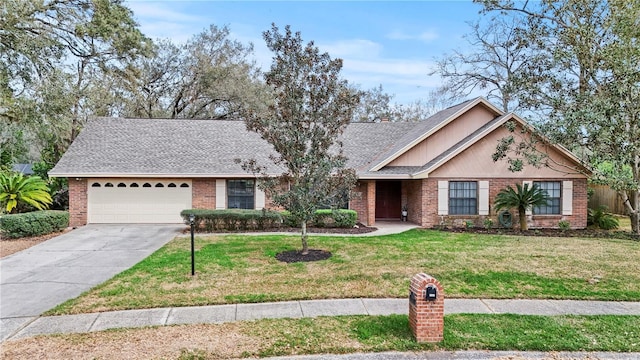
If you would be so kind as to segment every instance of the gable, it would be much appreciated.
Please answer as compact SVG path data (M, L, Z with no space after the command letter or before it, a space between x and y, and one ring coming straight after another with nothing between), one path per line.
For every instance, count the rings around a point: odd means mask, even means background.
M429 162L460 141L495 118L496 114L488 108L483 103L479 103L450 122L391 162L386 166L422 166Z
M587 178L573 169L579 164L552 146L541 144L539 150L546 152L549 156L553 163L559 164L556 168L525 166L521 172L509 172L507 160L501 160L495 163L492 159L492 155L495 151L497 145L502 138L512 134L502 126L499 127L439 167L429 173L428 177L447 178L459 178L463 177L484 178L500 178L504 177L515 178L525 178L529 179L536 178Z

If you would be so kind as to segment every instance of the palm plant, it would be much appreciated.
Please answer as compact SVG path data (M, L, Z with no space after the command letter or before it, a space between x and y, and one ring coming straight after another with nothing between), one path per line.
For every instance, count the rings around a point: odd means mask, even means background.
M1 172L0 175L0 199L1 209L9 213L16 212L19 205L25 204L30 205L37 209L42 210L46 209L53 202L46 182L37 176L26 177L20 173Z
M546 191L534 184L531 188L528 183L523 185L517 184L515 190L510 186L500 191L497 195L494 203L496 210L516 208L518 209L520 224L520 230L528 230L528 227L526 219L526 211L531 208L538 206L542 206L547 205L548 200L548 196Z

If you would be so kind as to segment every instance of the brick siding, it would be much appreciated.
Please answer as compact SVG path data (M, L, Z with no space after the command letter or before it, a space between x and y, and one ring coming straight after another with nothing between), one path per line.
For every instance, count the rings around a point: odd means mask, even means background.
M87 208L88 204L87 199L87 179L68 178L69 196L69 226L74 227L82 226L87 224Z
M216 209L216 179L208 178L203 179L192 179L192 207L195 209Z
M442 225L457 227L464 226L466 221L472 221L474 226L482 227L486 218L492 219L494 226L500 226L497 217L498 213L494 209L493 202L497 194L508 185L513 187L517 184L522 184L523 178L511 178L489 179L489 204L490 212L488 216L472 215L451 215L441 216L437 215L438 201L438 193L437 184L438 180L462 180L475 181L479 179L441 179L430 178L422 180L422 188L419 195L412 191L410 198L409 203L415 202L418 196L422 196L423 214L415 217L410 214L410 220L427 228ZM566 179L537 179L533 178L526 181L573 181L573 194L572 215L538 215L528 216L528 223L530 228L557 228L559 221L564 220L570 223L571 228L578 229L587 227L587 180L583 178ZM511 210L513 217L513 227L519 226L519 217L516 210Z

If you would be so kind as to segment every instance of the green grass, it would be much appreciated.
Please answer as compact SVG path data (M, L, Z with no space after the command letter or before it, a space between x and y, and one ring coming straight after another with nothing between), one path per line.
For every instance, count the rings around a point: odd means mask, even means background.
M388 316L355 316L298 320L293 319L263 320L253 323L249 334L258 338L279 339L271 344L265 343L257 356L278 356L292 354L291 349L295 349L295 353L345 353L357 351L377 352L385 351L454 350L509 350L532 351L597 351L640 352L640 316L556 316L552 317L513 315L445 315L444 340L438 344L416 343L409 329L407 316L398 315Z
M449 233L425 230L413 230L405 233L381 237L310 237L310 247L332 251L333 257L321 262L285 264L273 258L278 252L299 248L299 238L295 236L220 236L196 238L196 277L190 276L190 247L188 238L177 238L140 263L84 294L53 309L47 314L63 314L140 308L332 298L383 297L406 297L410 277L417 273L425 272L438 278L443 284L448 298L507 298L586 299L626 301L640 301L640 242L615 239L551 238Z
M63 359L76 357L81 354L98 358L123 358L133 355L122 349L136 348L133 353L148 358L222 359L312 354L399 351L461 350L558 351L573 351L640 352L640 316L568 316L478 315L460 314L444 316L444 340L435 344L415 342L409 329L407 316L350 316L295 319L269 319L221 324L168 326L162 327L113 330L80 334L47 335L5 342L0 350L1 358L38 358Z

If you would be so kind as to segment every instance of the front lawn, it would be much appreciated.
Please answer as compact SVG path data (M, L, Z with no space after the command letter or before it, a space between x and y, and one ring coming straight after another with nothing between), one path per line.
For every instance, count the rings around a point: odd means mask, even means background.
M309 247L331 251L334 255L328 260L310 263L282 263L275 259L276 253L300 247L297 236L217 236L196 238L196 277L190 277L190 241L188 237L177 238L140 263L76 299L67 302L48 312L49 315L141 308L333 298L388 297L402 298L407 296L409 280L415 273L424 272L434 276L442 282L447 298L535 298L640 301L640 242L610 239L554 238L451 233L426 230L413 230L402 234L380 237L311 237Z

